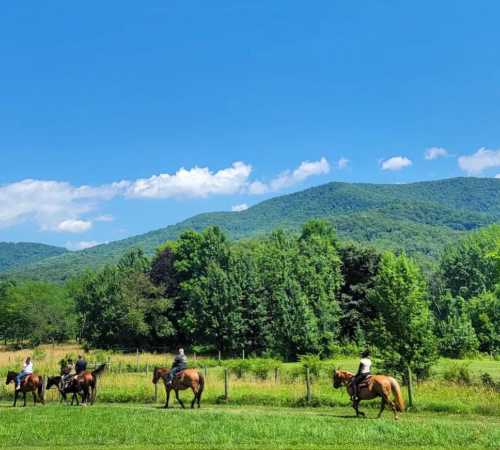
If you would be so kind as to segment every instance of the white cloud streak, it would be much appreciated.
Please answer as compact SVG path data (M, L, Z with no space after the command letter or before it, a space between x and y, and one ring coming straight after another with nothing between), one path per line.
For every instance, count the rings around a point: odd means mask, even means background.
M426 148L425 155L426 156L424 156L426 160L433 160L437 159L441 157L444 157L448 155L448 151L444 148L440 147L431 147L427 149Z
M245 203L241 203L243 204L240 204L232 206L231 210L234 212L239 212L247 210L249 206Z
M498 173L495 177L496 179L500 179L500 173Z
M230 167L213 172L207 167L182 168L172 174L164 173L132 181L126 180L99 186L74 186L66 182L28 179L6 185L0 187L0 229L29 221L38 225L40 229L68 233L82 233L89 230L95 222L109 222L115 219L110 214L104 214L91 218L87 217L102 203L117 197L138 199L143 198L157 199L170 198L204 198L215 195L231 195L238 194L257 195L281 190L297 184L313 176L329 173L330 165L324 157L317 161L303 161L294 171L285 171L268 183L249 179L253 168L244 162L235 162Z
M495 150L484 148L479 149L471 155L467 155L459 157L458 160L459 167L469 175L480 175L484 170L492 168L500 167L500 150Z
M175 174L165 174L155 175L146 179L140 179L131 184L126 193L128 197L164 198L181 197L207 197L211 195L226 195L241 192L246 185L252 169L252 167L242 162L235 162L231 167L215 172L211 172L207 167L203 168L195 167L188 170L184 168L179 169Z
M81 233L89 230L92 226L92 222L90 221L75 219L69 219L61 222L57 225L56 230L60 232Z
M347 168L347 167L349 164L349 159L343 157L338 160L337 165L338 169L342 170L343 169Z
M67 242L65 247L69 250L73 251L77 251L86 249L94 247L101 244L101 242L95 241L81 241L77 242Z
M400 156L396 156L390 158L386 160L381 161L381 166L382 170L395 171L397 171L412 165L412 161L406 157Z
M266 193L279 191L297 184L312 176L327 174L330 172L330 164L324 157L317 161L304 161L294 171L286 171L282 173L268 183L257 181L250 183L248 187L248 193L258 195Z

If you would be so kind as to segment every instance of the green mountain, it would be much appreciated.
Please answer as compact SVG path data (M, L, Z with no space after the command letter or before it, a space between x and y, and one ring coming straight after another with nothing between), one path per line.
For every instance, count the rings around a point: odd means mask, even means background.
M435 258L445 245L452 243L462 234L474 229L500 221L500 180L488 178L454 178L445 180L395 185L387 185L334 182L295 193L270 199L241 212L221 212L201 214L174 225L144 234L77 252L69 252L24 265L4 274L42 279L62 280L79 273L86 267L97 267L114 262L130 247L141 247L149 254L153 254L158 245L167 240L175 239L185 229L201 230L210 225L218 225L233 239L247 238L265 234L276 228L296 230L307 220L316 217L325 218L333 222L341 238L371 243L377 247L395 250L402 249L424 261Z
M8 271L27 264L35 263L42 260L67 253L66 249L59 247L36 243L28 243L22 242L18 243L4 242L0 242L0 272Z

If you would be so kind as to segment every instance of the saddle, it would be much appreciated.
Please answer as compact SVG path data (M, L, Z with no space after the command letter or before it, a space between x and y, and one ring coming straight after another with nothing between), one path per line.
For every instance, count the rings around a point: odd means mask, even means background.
M20 384L20 388L23 388L26 384L33 376L33 374L28 374L22 379Z
M362 381L358 384L358 389L364 388L368 388L371 383L372 379L372 375L369 375Z

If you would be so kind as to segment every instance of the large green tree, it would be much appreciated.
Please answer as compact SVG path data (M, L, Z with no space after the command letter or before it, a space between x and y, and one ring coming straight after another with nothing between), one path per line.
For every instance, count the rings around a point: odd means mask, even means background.
M417 265L410 259L404 255L397 256L388 252L383 255L375 280L374 287L370 294L370 300L377 314L371 325L370 338L385 357L385 367L391 370L404 373L408 366L419 376L426 375L437 356L436 349L436 340L434 336L432 318L426 298L426 287L421 273Z

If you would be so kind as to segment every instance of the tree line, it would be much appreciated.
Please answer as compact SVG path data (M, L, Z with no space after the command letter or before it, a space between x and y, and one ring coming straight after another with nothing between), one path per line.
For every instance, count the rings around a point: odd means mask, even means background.
M333 356L346 346L353 348L370 347L377 350L387 370L401 372L408 366L423 377L439 355L458 357L479 352L498 353L500 346L500 226L494 225L471 234L445 250L435 271L425 274L414 260L402 253L383 252L352 242L339 242L333 227L326 221L313 220L306 223L298 235L278 230L263 238L231 242L218 227L209 227L202 232L186 231L177 240L164 243L150 260L140 249L132 249L115 265L110 265L98 271L89 271L63 285L35 282L3 282L0 286L0 335L5 341L21 343L59 342L77 338L90 347L154 348L182 345L207 353L220 351L223 355L249 354L275 356L290 360L306 354Z

